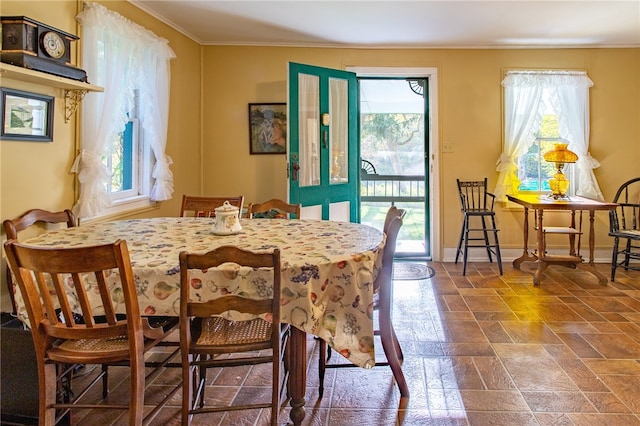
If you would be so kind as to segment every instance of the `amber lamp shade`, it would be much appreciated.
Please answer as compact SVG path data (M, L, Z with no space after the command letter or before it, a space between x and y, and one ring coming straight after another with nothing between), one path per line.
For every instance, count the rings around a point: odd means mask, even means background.
M545 161L555 163L557 171L553 178L549 180L549 182L552 194L555 199L564 198L567 190L568 190L570 181L567 180L563 172L564 164L569 163L575 163L578 159L577 154L567 149L568 144L564 143L556 143L554 149L545 153L543 157Z

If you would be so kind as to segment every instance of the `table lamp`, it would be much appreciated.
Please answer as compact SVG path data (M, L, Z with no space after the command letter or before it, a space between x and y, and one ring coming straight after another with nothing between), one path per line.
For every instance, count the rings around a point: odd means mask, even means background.
M563 172L564 164L569 163L575 163L578 158L577 154L567 149L568 143L555 143L555 149L545 153L543 157L545 161L555 163L557 171L553 177L549 181L550 188L554 199L564 198L570 183L566 178Z

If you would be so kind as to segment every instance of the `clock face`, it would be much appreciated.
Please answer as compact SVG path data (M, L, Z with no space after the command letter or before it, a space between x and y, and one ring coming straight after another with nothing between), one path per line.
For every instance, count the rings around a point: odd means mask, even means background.
M64 41L60 35L54 32L49 31L45 33L42 37L42 45L44 50L46 54L55 59L61 58L65 53L65 45Z

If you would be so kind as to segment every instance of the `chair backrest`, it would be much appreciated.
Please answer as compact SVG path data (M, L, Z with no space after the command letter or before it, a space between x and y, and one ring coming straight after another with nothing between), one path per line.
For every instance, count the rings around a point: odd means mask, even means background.
M105 245L68 248L58 248L27 246L12 239L4 243L8 262L14 274L24 300L37 352L41 355L53 345L55 339L101 339L129 335L130 353L135 354L144 350L142 327L134 277L126 242L121 240ZM116 318L116 304L125 304L126 322ZM100 295L100 305L92 305L88 296L89 291ZM104 322L96 323L94 315L104 315Z
M383 231L386 236L386 240L383 252L382 266L374 283L374 291L380 288L381 286L391 282L393 274L393 262L395 254L398 234L399 230L402 225L406 210L397 208L396 206L391 206L386 215Z
M279 218L293 218L300 219L301 204L291 204L279 199L272 199L262 203L253 203L248 206L248 217L252 218L259 213L268 213L274 210L280 212L274 217ZM294 214L294 217L290 216Z
M386 235L388 232L388 230L392 220L398 217L404 218L406 211L395 206L391 206L388 210L386 214L384 223L383 227L383 231Z
M33 209L26 212L17 218L13 219L8 219L3 222L4 229L7 235L7 240L18 239L18 233L39 222L52 224L57 223L66 223L66 227L74 227L77 225L75 216L71 211L67 209L63 211L53 212L40 209Z
M487 179L485 176L484 180L464 181L457 179L457 184L463 212L488 210L493 212L495 196L487 190Z
M75 215L68 209L61 211L53 212L41 209L33 209L24 213L20 216L14 219L8 219L3 222L3 226L5 230L7 240L18 240L18 234L35 224L40 223L55 224L64 223L68 227L73 227L77 226ZM10 271L7 267L6 279L13 311L13 315L17 313L17 303L14 294L14 285L12 276Z
M406 211L401 209L396 209L389 219L389 214L387 215L389 221L385 228L384 232L386 236L386 240L383 252L382 266L374 283L374 292L379 290L382 304L382 299L386 296L390 297L390 289L393 276L393 265L397 242L398 233L403 223L403 219ZM389 289L389 293L387 293L386 289Z
M239 217L241 217L244 200L244 196L222 197L206 197L183 195L180 216L183 217L191 216L196 217L215 217L215 209L222 206L225 201L229 201L229 204L239 209Z
M189 317L203 317L218 316L231 310L254 315L271 314L274 324L280 324L280 291L281 273L280 250L275 248L272 252L253 252L233 246L221 246L206 253L200 254L181 252L179 256L181 285L180 302L180 315L181 319ZM190 296L192 279L198 280L198 275L219 267L223 272L229 263L239 265L241 270L237 271L238 277L242 275L242 268L269 268L273 274L273 290L269 295L259 299L248 298L238 294L230 294L210 300L196 300Z
M640 230L640 176L627 181L620 186L612 202L619 204L615 210L610 210L610 232L616 232L633 230L635 231Z

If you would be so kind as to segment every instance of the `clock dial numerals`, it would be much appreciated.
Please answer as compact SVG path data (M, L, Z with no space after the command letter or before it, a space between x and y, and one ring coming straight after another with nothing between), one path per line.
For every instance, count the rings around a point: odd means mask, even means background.
M65 53L65 46L64 41L61 36L54 32L47 32L43 35L42 42L43 48L46 53L53 58L58 59L62 57Z

